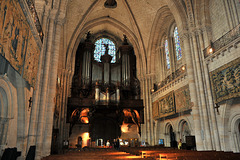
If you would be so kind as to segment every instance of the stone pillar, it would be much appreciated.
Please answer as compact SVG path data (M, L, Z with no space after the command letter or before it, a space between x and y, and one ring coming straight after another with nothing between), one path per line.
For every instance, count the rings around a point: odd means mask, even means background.
M36 138L38 115L39 111L39 107L42 83L41 84L42 77L43 79L41 72L43 70L45 56L46 42L47 38L44 38L42 47L41 52L39 57L38 72L35 88L34 92L33 93L33 101L31 109L30 119L29 124L28 141L26 153L27 152L31 145L36 145ZM43 17L42 16L43 21L42 26L47 26L47 22L49 11L45 10Z
M151 139L150 134L151 130L150 129L150 115L149 110L150 112L149 108L149 104L148 106L149 102L147 101L149 101L148 94L148 80L146 76L144 79L144 98L143 96L145 110L146 114L145 125L146 123L146 138L148 143L150 144L150 137Z
M154 142L155 140L154 144L157 145L158 145L158 138L157 140L158 136L157 137L158 129L158 120L155 120L154 133Z
M143 102L144 108L144 124L142 124L141 130L142 128L141 134L142 132L141 139L143 141L145 141L147 138L147 112L145 100L144 101L145 93L145 88L144 81L144 77L142 77L140 78L141 90L141 95L143 96L140 98L144 100Z
M60 106L59 121L59 134L58 139L59 137L58 146L58 151L61 151L63 146L63 140L65 140L64 137L64 122L63 124L65 117L64 118L65 104L64 102L65 98L65 93L64 95L66 88L66 84L65 86L66 81L67 73L65 69L60 69L63 71L60 71L62 76L61 77L61 84L62 88L61 97Z
M47 36L48 21L48 18L50 10L50 6L45 6L45 11L42 17L42 24L41 22L42 26L42 29L45 36Z
M40 23L42 23L44 11L45 1L41 1L37 0L35 2L35 6L37 13Z
M150 128L151 132L150 137L151 135L151 140L150 144L153 145L155 144L154 137L155 137L154 134L154 127L153 125L154 121L153 123L152 108L152 101L151 90L153 87L153 75L149 75L148 80L148 89L149 101L149 105L148 103L149 107L149 112L150 116L149 114L150 120Z
M59 57L60 40L61 36L61 29L65 19L58 17L56 24L55 32L54 45L53 53L51 57L51 64L49 77L50 79L49 78L48 96L48 106L46 109L46 124L44 133L43 150L43 156L47 156L50 155L52 138L53 122L53 117L55 109L56 93L57 73Z
M186 32L185 34L181 35L181 38L183 46L184 55L186 59L187 69L188 79L190 94L192 105L192 113L194 124L196 142L197 150L204 150L204 148L201 136L201 128L199 112L198 100L197 97L195 80L194 76L193 63L192 58L190 45L189 36Z
M209 78L208 68L207 64L203 59L203 66L205 78L206 86L207 96L209 97L208 100L210 113L211 117L211 122L213 127L212 131L213 130L215 146L216 151L221 151L220 141L219 136L218 127L217 129L216 115L214 109L214 105L212 97L213 97L212 93L211 92L211 88ZM203 51L205 47L204 48L204 43L203 36L201 31L200 30L198 34L199 38L202 56L204 59L204 56ZM207 39L204 40L207 41Z
M47 103L47 98L48 82L50 66L50 62L52 47L54 24L55 17L57 12L57 10L51 10L49 24L47 39L47 48L45 57L44 62L45 62L43 72L43 77L41 91L41 96L39 108L38 123L37 131L36 148L36 154L35 158L36 160L40 160L42 155L43 139L44 135L43 134L45 127L44 129L45 116L46 118L45 110Z
M39 102L41 89L40 89L42 85L41 84L41 80L42 76L41 75L41 71L43 68L44 51L45 47L45 38L42 47L42 49L39 57L38 72L36 82L35 89L33 93L33 102L32 104L30 117L29 126L28 138L27 153L30 146L35 145L36 140L37 122L37 117L39 109Z
M65 82L66 87L64 95L65 95L64 104L64 117L67 117L67 103L68 97L71 95L69 94L71 90L70 91L71 83L74 72L68 71L67 70L66 84ZM66 141L69 137L69 128L66 127L70 124L67 125L66 122L66 118L63 119L64 127L64 139L66 139Z
M204 149L211 150L213 149L212 145L209 123L209 118L208 113L205 96L203 82L203 78L202 69L200 65L200 61L199 52L198 44L197 42L196 35L194 32L192 35L193 42L193 46L194 50L193 52L195 59L196 70L196 74L198 78L198 81L195 83L199 85L198 86L200 94L199 93L200 100L199 98L203 114L203 120L205 135L206 148Z
M142 79L143 87L143 97L142 97L144 101L144 120L145 126L146 132L145 130L146 135L145 139L142 140L147 140L147 141L150 145L154 145L154 130L153 126L152 109L151 94L152 75L144 75L146 76Z
M1 130L0 135L0 155L2 155L2 149L3 151L6 147L6 141L8 137L7 138L8 134L7 136L8 130L9 118L6 118L0 117L0 132Z

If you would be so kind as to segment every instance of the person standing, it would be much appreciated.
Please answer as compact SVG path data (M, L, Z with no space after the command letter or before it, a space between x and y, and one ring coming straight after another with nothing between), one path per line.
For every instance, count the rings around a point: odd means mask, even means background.
M178 149L182 149L182 140L180 139L178 143Z

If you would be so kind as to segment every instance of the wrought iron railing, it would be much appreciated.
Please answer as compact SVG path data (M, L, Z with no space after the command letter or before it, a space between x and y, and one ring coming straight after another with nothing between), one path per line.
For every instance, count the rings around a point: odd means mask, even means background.
M162 81L157 84L154 84L154 91L156 91L168 84L176 79L181 76L185 74L186 74L186 65L184 65L178 69L174 72L168 76Z
M233 29L228 32L217 40L215 42L211 43L211 45L204 49L204 56L205 58L211 55L223 47L230 43L236 39L240 37L240 24L238 25ZM209 50L212 49L212 51Z
M37 14L34 4L32 0L26 0L30 11L31 11L32 17L34 21L36 28L38 32L38 34L42 42L43 42L43 36L44 36L42 28L38 17Z

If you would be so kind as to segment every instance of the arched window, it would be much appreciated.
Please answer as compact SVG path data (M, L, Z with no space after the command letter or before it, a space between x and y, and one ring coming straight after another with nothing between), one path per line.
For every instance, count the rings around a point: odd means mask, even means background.
M170 70L170 56L168 44L168 40L166 39L164 44L165 48L166 64L168 70L169 68Z
M176 55L176 59L179 60L182 58L182 54L180 45L180 41L177 27L175 27L174 32L174 37L175 47Z
M104 55L105 51L105 49L104 44L108 44L108 48L109 48L108 54L112 56L112 58L111 63L115 63L116 61L116 48L114 43L110 40L106 38L100 38L102 39L98 39L95 43L94 58L96 61L101 62L100 57L101 59L101 55Z

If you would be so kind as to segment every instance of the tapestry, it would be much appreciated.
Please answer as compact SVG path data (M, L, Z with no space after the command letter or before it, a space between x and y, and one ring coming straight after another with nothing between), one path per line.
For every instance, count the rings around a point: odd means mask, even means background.
M240 97L240 58L237 59L231 62L226 65L221 67L214 71L210 73L210 77L213 95L214 97L215 103L218 103L225 100L237 97Z
M40 50L34 38L29 25L20 5L18 0L1 0L0 3L0 54L6 58L17 72L33 87L36 80L39 58Z
M169 93L163 97L158 100L159 112L159 117L162 118L160 117L165 117L170 115L175 114L176 110L174 100L174 93L173 91Z
M180 112L185 111L189 109L191 109L191 104L190 95L189 86L187 85L179 89L174 92L175 97L176 111L176 112Z

